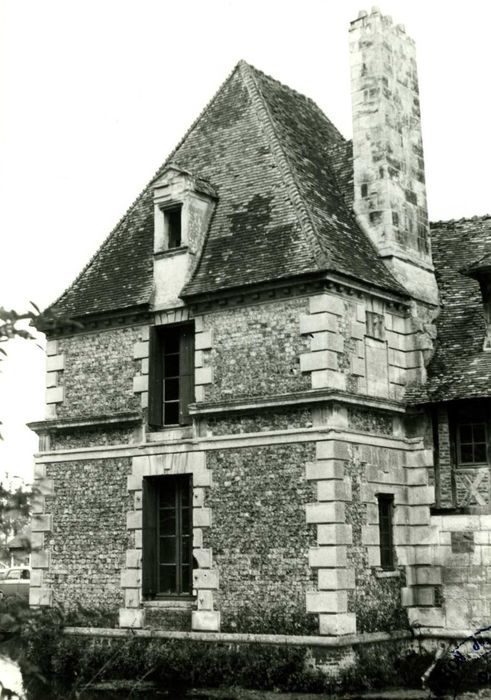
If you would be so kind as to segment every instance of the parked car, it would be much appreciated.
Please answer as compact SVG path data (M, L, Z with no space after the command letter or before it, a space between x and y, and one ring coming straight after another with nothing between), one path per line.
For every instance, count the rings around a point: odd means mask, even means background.
M24 598L29 599L30 569L27 567L12 567L7 570L5 577L0 579L0 600L9 595L18 595Z

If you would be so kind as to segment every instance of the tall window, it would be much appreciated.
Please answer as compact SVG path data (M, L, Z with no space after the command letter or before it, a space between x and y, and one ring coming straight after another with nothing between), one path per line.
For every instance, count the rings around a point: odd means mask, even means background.
M190 423L189 406L194 400L194 328L192 324L182 324L178 325L157 327L151 328L150 341L149 398L149 424L155 427L178 425L185 425Z
M146 599L171 596L189 596L192 591L192 521L191 477L187 475L180 476L146 477L143 481L143 594Z
M381 567L386 570L393 570L395 565L393 541L393 506L394 498L392 494L378 494L379 526L380 548Z
M466 424L461 424L457 426L457 446L458 460L459 464L479 464L487 462L487 432L485 423L470 423Z
M164 226L167 242L167 246L169 249L181 246L182 238L182 229L181 220L182 206L178 205L170 208L164 209Z

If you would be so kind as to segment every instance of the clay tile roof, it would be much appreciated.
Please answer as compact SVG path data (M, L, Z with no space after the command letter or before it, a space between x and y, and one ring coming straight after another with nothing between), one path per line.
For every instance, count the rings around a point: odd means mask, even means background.
M408 395L412 402L437 401L491 396L491 353L483 350L485 327L482 297L478 281L465 274L478 263L478 267L489 264L491 247L491 215L431 224L432 245L433 257L440 295L441 311L437 321L437 341L435 353L428 369L428 381L426 387L414 388Z
M54 312L75 317L150 304L152 295L153 247L153 221L152 182L171 163L210 183L218 193L218 202L195 274L183 291L183 296L197 295L311 273L329 271L355 278L388 290L404 293L377 254L371 242L355 221L351 211L352 170L351 146L312 101L264 74L244 62L240 62L158 172L75 281L51 308Z

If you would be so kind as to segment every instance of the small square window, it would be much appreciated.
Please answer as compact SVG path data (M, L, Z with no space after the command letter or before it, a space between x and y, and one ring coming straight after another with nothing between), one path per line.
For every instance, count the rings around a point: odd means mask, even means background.
M182 237L181 239L182 227L181 221L182 209L182 205L177 205L179 206L163 209L164 219L164 226L168 249L181 247Z
M366 311L366 335L367 335L375 339L382 340L384 339L384 333L385 325L384 320L384 316L385 315L370 311Z
M482 464L488 462L487 453L487 436L486 425L483 423L468 423L458 425L457 429L458 445L458 460L459 464Z

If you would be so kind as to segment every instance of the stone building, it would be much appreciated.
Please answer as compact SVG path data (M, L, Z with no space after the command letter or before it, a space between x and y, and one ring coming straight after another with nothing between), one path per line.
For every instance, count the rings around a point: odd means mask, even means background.
M119 611L120 627L339 635L403 628L409 620L433 628L466 629L489 619L488 590L491 586L489 435L490 340L488 335L491 219L428 224L414 43L402 28L375 10L350 25L354 141L348 142L312 101L241 61L79 276L51 308L61 322L47 342L47 419L31 426L41 436L35 475L43 492L33 516L32 605L77 604Z

